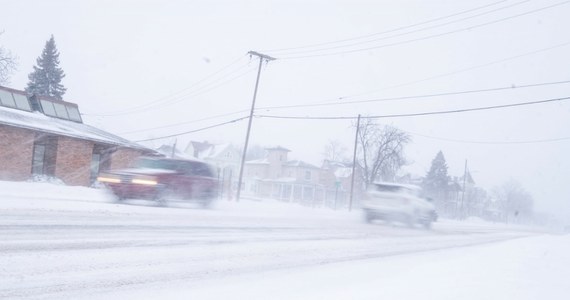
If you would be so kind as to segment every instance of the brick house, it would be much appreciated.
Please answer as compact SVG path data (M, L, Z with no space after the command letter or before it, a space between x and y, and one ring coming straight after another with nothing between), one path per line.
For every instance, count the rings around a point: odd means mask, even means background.
M0 180L24 181L37 176L46 176L58 178L68 185L88 186L93 183L99 171L129 166L140 155L155 154L152 150L112 134L91 126L83 124L77 104L45 97L30 96L25 92L0 86Z

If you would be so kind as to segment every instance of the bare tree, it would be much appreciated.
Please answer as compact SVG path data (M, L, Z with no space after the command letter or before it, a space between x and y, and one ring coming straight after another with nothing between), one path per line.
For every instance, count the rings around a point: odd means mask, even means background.
M348 162L349 160L347 156L348 151L346 147L338 140L329 140L326 145L325 145L323 154L324 158L324 159L337 162Z
M12 73L16 70L17 63L16 62L16 57L11 54L11 52L6 49L0 44L0 84L4 84L8 83L9 78ZM0 31L0 35L4 32Z
M533 202L532 196L516 181L510 180L502 185L493 189L493 193L499 203L499 206L507 223L509 222L510 218L514 218L515 221L519 221L530 218L532 212Z
M372 119L364 118L361 122L358 137L358 156L357 163L362 172L366 186L378 180L393 180L398 170L405 164L404 149L405 145L411 141L410 135L394 127L376 124Z

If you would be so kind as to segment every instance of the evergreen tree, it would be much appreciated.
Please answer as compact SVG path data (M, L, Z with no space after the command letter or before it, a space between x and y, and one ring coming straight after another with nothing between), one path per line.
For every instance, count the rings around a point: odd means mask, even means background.
M61 100L67 89L61 84L61 80L66 76L63 71L59 66L59 53L57 49L53 35L46 43L41 56L37 58L37 65L33 67L34 71L28 75L29 80L27 88L25 90L30 93L42 96L49 96Z
M432 161L431 167L426 176L423 183L425 191L435 197L441 198L438 200L443 200L446 196L447 189L449 180L448 172L448 167L444 155L440 150Z

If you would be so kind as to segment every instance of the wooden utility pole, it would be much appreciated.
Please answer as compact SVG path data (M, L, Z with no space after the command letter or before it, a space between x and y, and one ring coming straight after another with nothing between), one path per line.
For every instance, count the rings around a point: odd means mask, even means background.
M354 187L355 177L356 156L357 150L357 146L358 138L360 123L361 116L359 113L357 121L357 126L354 145L353 158L351 183L350 194L349 206L349 210L350 212L352 208L353 198Z
M242 156L237 189L236 201L240 201L241 188L243 177L244 166L245 162L246 156L249 140L251 128L253 115L255 107L256 98L260 77L262 65L264 60L268 62L276 59L275 58L253 51L249 51L248 53L250 57L255 56L259 57L259 66L254 91L252 103L249 117L247 131Z

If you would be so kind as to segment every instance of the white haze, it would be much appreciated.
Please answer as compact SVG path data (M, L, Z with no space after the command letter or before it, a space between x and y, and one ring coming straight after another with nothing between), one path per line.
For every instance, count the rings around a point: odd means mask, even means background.
M366 35L421 22L494 2L489 1L135 1L1 1L1 43L19 57L19 71L12 77L10 87L23 89L46 40L53 34L60 52L61 65L67 75L63 82L68 89L64 99L78 104L87 122L133 140L153 138L201 128L240 117L245 113L171 127L132 133L127 132L190 121L249 108L255 80L255 71L209 92L166 106L134 114L104 117L93 114L122 111L163 98L188 88L182 95L191 94L193 84L242 56L248 51L293 47ZM412 43L349 54L294 60L275 60L263 69L257 107L304 103L339 102L339 97L370 92L353 100L419 95L569 80L568 46L537 51L570 42L568 36L570 3L502 22ZM570 141L526 144L490 144L453 142L448 140L488 142L529 141L570 137L570 104L565 102L468 113L381 120L413 134L413 142L406 151L412 164L406 170L423 176L438 150L444 151L452 176L462 176L465 158L477 184L488 189L514 178L534 195L537 210L567 215L570 210L568 177ZM569 84L555 85L495 92L364 104L260 111L267 114L313 116L355 116L359 114L379 115L454 109L568 97ZM284 146L292 150L291 157L319 164L324 145L329 139L339 139L351 150L354 134L349 121L322 121L254 119L251 144ZM464 28L559 3L549 0L523 3L501 11L400 38L404 40ZM247 122L241 122L179 137L176 143L184 148L189 140L243 143ZM175 142L173 137L145 144L152 147ZM257 62L253 62L235 75L255 67ZM507 1L487 10L516 3ZM235 67L249 61L245 56ZM385 44L381 41L369 45Z
M157 207L152 201L130 200L119 204L110 202L104 190L42 183L0 181L1 224L0 239L1 299L317 299L557 299L566 299L569 292L570 235L554 231L513 224L484 222L477 218L461 221L441 219L428 231L396 224L365 224L358 212L313 208L267 199L260 201L245 199L239 202L219 201L212 210L195 209L186 203L169 202L168 207Z

